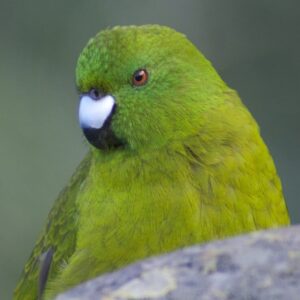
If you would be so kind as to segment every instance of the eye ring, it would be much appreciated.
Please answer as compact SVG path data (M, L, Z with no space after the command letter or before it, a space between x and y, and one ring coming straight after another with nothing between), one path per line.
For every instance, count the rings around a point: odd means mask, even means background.
M138 69L137 72L136 70L132 76L132 84L135 86L141 86L145 85L148 81L149 75L146 69Z

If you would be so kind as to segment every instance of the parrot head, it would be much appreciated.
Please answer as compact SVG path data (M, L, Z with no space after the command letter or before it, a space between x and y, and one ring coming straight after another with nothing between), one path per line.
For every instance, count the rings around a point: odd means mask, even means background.
M102 31L89 41L79 57L76 69L76 84L80 95L79 114L80 125L87 140L96 148L105 151L123 147L135 150L159 147L169 142L198 132L201 125L201 114L211 107L216 106L222 97L218 97L224 90L225 84L208 61L184 35L164 26L154 25L132 26L116 27Z

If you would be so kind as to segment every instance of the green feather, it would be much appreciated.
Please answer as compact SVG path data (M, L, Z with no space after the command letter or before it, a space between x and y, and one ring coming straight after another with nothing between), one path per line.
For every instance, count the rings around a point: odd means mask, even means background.
M87 175L90 164L90 155L88 155L81 163L72 177L69 183L60 194L49 214L47 223L31 254L25 266L20 280L15 290L15 294L14 299L26 300L37 299L38 291L38 279L40 267L40 256L51 247L54 251L54 256L49 279L54 278L58 274L61 267L65 264L67 264L70 257L74 252L76 245L76 236L78 229L78 212L76 204L76 198L79 192L83 182Z
M79 92L86 92L93 88L98 88L114 96L117 103L117 111L112 120L113 131L124 143L123 147L102 151L92 147L87 157L72 178L69 185L57 200L49 216L49 221L28 262L15 293L15 299L37 300L38 257L50 247L54 248L54 256L46 288L45 299L52 299L56 294L97 275L117 269L139 259L189 245L260 229L290 224L280 182L272 158L260 135L258 126L235 92L226 85L203 55L181 34L171 29L155 25L118 27L100 32L95 38L91 39L79 58L76 73ZM146 68L149 73L149 81L144 87L133 87L130 80L133 73L140 68Z

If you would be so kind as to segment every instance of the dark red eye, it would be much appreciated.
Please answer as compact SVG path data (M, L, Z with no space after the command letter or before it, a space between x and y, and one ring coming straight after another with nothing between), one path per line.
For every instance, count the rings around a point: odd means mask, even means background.
M140 69L136 71L135 71L132 78L132 82L134 86L141 86L146 84L148 80L148 72L144 69Z

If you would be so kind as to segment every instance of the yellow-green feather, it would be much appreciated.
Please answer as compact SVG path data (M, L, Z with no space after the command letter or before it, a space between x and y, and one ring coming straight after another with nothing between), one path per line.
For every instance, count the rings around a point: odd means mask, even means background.
M59 292L97 275L114 270L139 259L173 250L177 248L254 230L285 225L290 223L279 179L272 159L260 135L258 126L235 92L227 87L208 62L185 37L165 27L153 26L118 28L106 31L91 41L80 57L77 70L77 83L80 90L85 91L94 86L98 86L117 97L118 110L113 120L113 130L128 143L124 147L103 152L92 148L82 167L74 176L71 184L58 200L49 217L49 224L33 252L15 294L15 299L36 300L37 272L36 262L40 254L50 246L54 246L57 251L46 288L45 299L50 299ZM147 87L135 91L128 83L128 77L134 69L148 60L152 76ZM160 42L161 34L164 38L159 49L151 51L147 47ZM126 52L126 43L137 42L132 51ZM123 65L114 63L120 55ZM116 43L124 46L116 52ZM134 65L134 55L138 57L139 63Z
M90 163L90 156L89 153L81 163L72 177L69 183L60 194L49 214L47 223L36 244L25 266L19 282L14 293L14 299L19 300L36 300L38 296L38 280L40 268L40 256L51 247L54 251L53 262L51 268L49 278L55 278L56 274L58 274L61 266L68 263L68 260L75 250L76 246L76 237L78 226L78 210L76 204L76 198L81 187L83 181L87 174Z
M61 290L101 273L113 270L136 260L155 254L166 252L183 246L259 229L289 224L289 220L279 180L271 157L259 134L257 125L233 91L228 91L224 104L217 109L209 111L205 116L209 121L199 134L190 136L183 140L175 141L164 148L136 154L122 150L109 155L103 155L96 151L93 156L92 165L83 190L77 201L80 212L77 246L76 251L58 278L50 284L50 289L55 292Z

